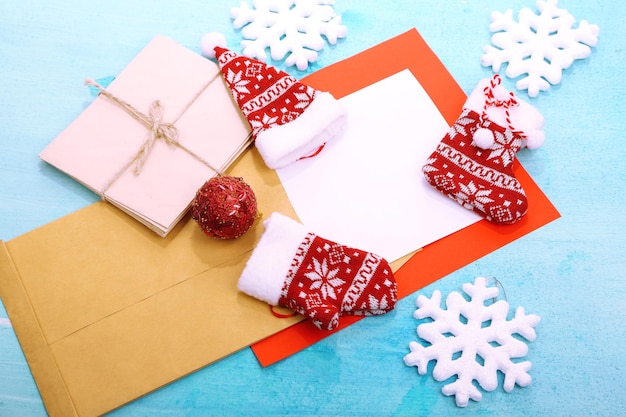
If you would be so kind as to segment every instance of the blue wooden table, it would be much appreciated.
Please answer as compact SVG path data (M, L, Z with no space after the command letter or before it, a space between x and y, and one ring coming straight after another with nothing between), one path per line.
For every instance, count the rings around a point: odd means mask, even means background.
M248 348L112 412L111 416L285 415L410 416L486 415L501 416L619 416L626 407L623 385L626 362L624 353L626 302L626 200L624 188L626 175L626 92L625 71L626 7L623 2L561 0L560 6L600 27L600 41L590 57L565 70L562 83L530 101L546 116L546 144L537 151L520 151L519 160L561 213L563 217L401 300L394 312L374 320L364 320L271 367L262 368ZM199 53L200 37L208 31L222 31L235 48L241 35L232 28L228 9L239 1L193 1L166 2L2 0L0 8L0 239L8 240L96 201L97 196L38 160L38 153L79 114L90 99L81 80L116 75L155 34L166 35ZM542 318L526 358L532 362L532 385L505 393L501 387L463 409L456 408L453 398L441 395L442 384L402 363L410 341L416 340L415 299L421 293L430 296L436 288L447 294L480 275L497 277L505 288L508 302ZM349 35L335 46L326 48L307 72L287 68L297 78L416 27L467 94L492 71L479 65L482 47L490 43L489 16L493 10L536 8L531 0L485 0L364 2L356 0L336 0L335 10L342 15ZM0 416L40 417L47 414L4 308L0 306ZM513 81L504 77L504 85L513 89Z

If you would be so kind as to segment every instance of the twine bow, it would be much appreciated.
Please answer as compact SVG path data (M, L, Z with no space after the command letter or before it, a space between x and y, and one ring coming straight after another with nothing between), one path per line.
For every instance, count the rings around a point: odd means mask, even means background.
M158 140L162 140L169 145L179 145L178 138L178 131L174 124L162 122L163 110L159 100L155 100L151 105L149 109L148 118L140 121L149 129L149 134L147 139L137 153L135 159L135 166L133 171L136 175L140 173L147 157L150 153L154 144Z
M488 118L487 113L487 109L491 107L502 107L505 111L505 119L508 127L512 132L517 134L522 137L526 137L522 131L516 131L512 125L509 108L519 105L514 93L509 91L508 98L506 99L498 99L495 94L495 88L501 84L501 78L498 74L494 74L488 85L482 90L486 98L481 115L481 126Z
M201 157L185 147L178 140L179 133L174 123L168 123L163 121L163 107L159 100L152 101L147 114L143 113L133 106L113 94L92 79L87 79L84 84L94 87L103 95L118 105L130 115L148 129L148 136L132 159L126 164L111 178L100 192L101 198L105 199L105 193L110 187L130 166L134 164L133 173L138 176L142 171L143 167L157 140L161 140L170 145L176 146L186 152L191 156L212 170L220 176L223 176L222 172L214 167ZM217 78L217 76L210 81L209 84Z
M178 140L178 130L174 124L163 122L163 108L159 100L153 101L150 107L147 115L143 113L131 105L111 93L95 81L88 78L85 82L86 85L95 87L102 94L117 104L148 129L148 136L131 162L134 166L133 173L136 175L140 174L145 162L157 140L162 140L169 145L181 146Z

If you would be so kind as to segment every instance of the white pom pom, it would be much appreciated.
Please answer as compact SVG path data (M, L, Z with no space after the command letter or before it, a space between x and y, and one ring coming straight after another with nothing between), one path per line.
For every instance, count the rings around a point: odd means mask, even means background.
M524 133L526 137L522 144L529 149L536 149L542 146L545 141L545 133L541 130L532 130Z
M474 145L479 147L483 149L488 149L492 147L495 143L495 139L492 131L486 128L478 128L474 133L473 137L473 141Z
M202 54L208 58L215 58L215 54L214 47L219 46L226 49L227 43L226 39L224 35L218 32L209 32L202 37L201 42L201 48Z

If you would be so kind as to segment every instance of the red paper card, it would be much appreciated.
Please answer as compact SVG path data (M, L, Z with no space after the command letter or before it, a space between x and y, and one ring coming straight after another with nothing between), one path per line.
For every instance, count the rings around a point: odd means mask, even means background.
M405 69L409 69L427 92L449 125L454 123L461 111L467 96L416 30L412 29L405 33L306 77L303 82L320 90L332 92L337 99L359 90ZM414 254L395 274L398 286L398 297L402 298L559 217L559 213L518 162L516 161L513 171L527 193L529 210L522 220L510 226L495 225L483 220L431 244ZM269 366L358 321L363 317L342 316L339 327L331 332L319 330L308 321L303 321L250 346L262 366Z

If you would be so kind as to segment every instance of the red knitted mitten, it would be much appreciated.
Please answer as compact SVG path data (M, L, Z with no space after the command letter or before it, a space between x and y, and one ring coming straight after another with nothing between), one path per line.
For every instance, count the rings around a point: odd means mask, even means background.
M292 309L307 317L321 330L332 330L337 327L340 315L346 314L359 315L381 315L395 308L397 293L396 281L388 262L379 256L365 251L348 247L323 238L306 230L303 225L279 213L273 213L264 223L265 231L247 263L238 283L238 290L273 305L278 305Z

